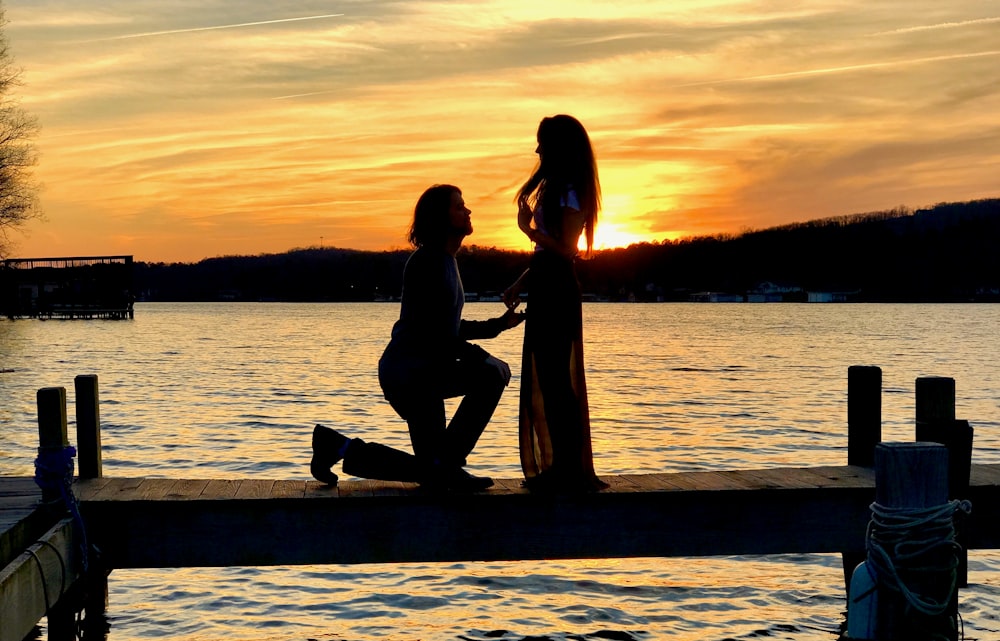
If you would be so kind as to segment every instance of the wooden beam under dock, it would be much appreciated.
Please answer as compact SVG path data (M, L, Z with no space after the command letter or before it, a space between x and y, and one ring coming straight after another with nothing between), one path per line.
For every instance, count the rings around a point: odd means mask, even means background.
M604 478L612 487L599 493L580 495L543 495L521 489L519 480L499 480L490 490L472 494L433 494L407 483L348 481L333 489L312 481L129 479L101 478L77 481L76 488L91 542L100 548L108 568L247 566L405 562L493 561L572 558L668 557L756 554L863 552L875 491L874 471L868 467L846 466L613 476ZM965 527L969 548L1000 548L1000 530L989 517L1000 511L1000 465L975 465L969 491L974 513Z

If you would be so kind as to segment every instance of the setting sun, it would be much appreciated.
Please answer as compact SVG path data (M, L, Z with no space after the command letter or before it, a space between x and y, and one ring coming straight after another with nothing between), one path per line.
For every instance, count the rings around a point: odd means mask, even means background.
M634 244L644 242L649 242L653 240L647 237L629 230L620 226L613 222L608 222L600 221L596 227L594 241L594 249L608 249L624 247ZM584 250L586 246L586 239L581 236L580 250Z

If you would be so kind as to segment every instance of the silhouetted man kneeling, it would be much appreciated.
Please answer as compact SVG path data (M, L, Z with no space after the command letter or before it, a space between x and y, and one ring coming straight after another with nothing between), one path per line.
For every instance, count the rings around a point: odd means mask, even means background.
M417 482L438 489L477 491L493 485L492 478L473 476L462 468L488 423L512 374L508 365L468 340L492 338L522 322L524 316L510 308L502 316L486 321L463 320L464 291L455 257L465 237L472 233L471 212L466 206L460 189L451 185L435 185L424 191L416 205L408 239L416 249L409 258L404 271L400 317L392 328L391 339L379 362L379 379L385 398L407 423L414 454L356 438L352 439L320 424L313 429L311 473L317 480L335 486L339 477L330 468L343 458L343 473L363 478ZM445 398L464 397L450 422L446 424Z

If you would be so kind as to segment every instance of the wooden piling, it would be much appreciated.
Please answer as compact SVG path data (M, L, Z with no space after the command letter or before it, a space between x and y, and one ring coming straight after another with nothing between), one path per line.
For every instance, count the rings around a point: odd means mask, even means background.
M941 603L947 601L953 605L940 614L929 614L916 610L900 591L886 587L880 578L876 619L876 639L880 641L946 639L957 640L957 603L954 585L951 580L948 553L933 550L919 560L922 567L909 568L899 562L895 568L901 581L919 597L933 597ZM884 508L905 510L937 507L948 503L947 449L941 445L933 443L882 443L877 446L875 454L876 503ZM882 533L889 542L898 535L899 530L880 532L880 527L874 527L869 536L878 538ZM906 542L906 552L913 552L913 542ZM891 556L896 549L887 549ZM935 564L941 569L934 569Z
M855 465L869 468L873 466L876 446L881 440L881 409L882 371L880 367L855 365L848 368L847 414L848 432L848 465ZM864 552L842 552L842 563L846 589L849 598L851 580L854 570L865 558Z
M855 365L848 368L848 465L857 465L870 468L874 465L875 447L881 440L881 409L882 369L876 366L865 366Z
M915 440L919 442L931 442L943 444L948 451L948 499L965 499L969 487L973 438L973 429L968 421L956 419L956 390L954 378L945 377L922 377L915 380ZM965 535L959 527L957 538L963 549L959 556L958 587L968 587L968 556L965 547Z
M66 403L66 392L64 387L50 387L39 389L36 395L38 416L39 444L39 455L62 450L68 446ZM43 502L51 504L62 499L59 490L50 487L42 487ZM61 502L58 507L62 509Z
M39 436L39 458L65 449L68 445L66 401L66 391L64 387L50 387L38 390L36 397L37 401ZM75 638L75 610L65 599L60 599L55 602L47 604L48 608L45 612L48 624L48 641L60 641ZM60 489L45 483L42 487L42 499L49 511L54 515L64 515L67 511Z
M79 480L103 478L99 405L99 388L97 375L77 375L75 379L77 434L77 451L79 466ZM87 573L84 578L83 599L78 605L85 613L84 625L102 620L109 604L108 569L101 565L100 557L91 558Z
M955 382L953 378L933 376L917 378L915 386L915 418L917 423L918 439L922 424L946 421L951 421L955 419Z
M97 375L77 375L75 379L77 436L77 451L79 467L79 479L90 479L103 477L101 447L98 380Z

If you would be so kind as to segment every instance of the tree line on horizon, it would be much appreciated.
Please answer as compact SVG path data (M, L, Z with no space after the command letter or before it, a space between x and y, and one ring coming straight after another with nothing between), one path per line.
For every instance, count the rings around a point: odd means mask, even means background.
M842 293L849 300L861 302L937 302L1000 301L1000 198L943 204L914 211L906 208L814 220L758 230L635 244L628 247L596 251L591 259L577 262L582 291L596 300L681 301L700 291L744 295L768 283L790 290ZM134 263L135 292L141 301L266 301L315 302L392 300L400 296L403 268L411 250L369 251L330 248L307 248L276 254L214 257L194 263ZM458 257L465 289L482 297L497 295L527 267L530 253L472 245L463 248Z

